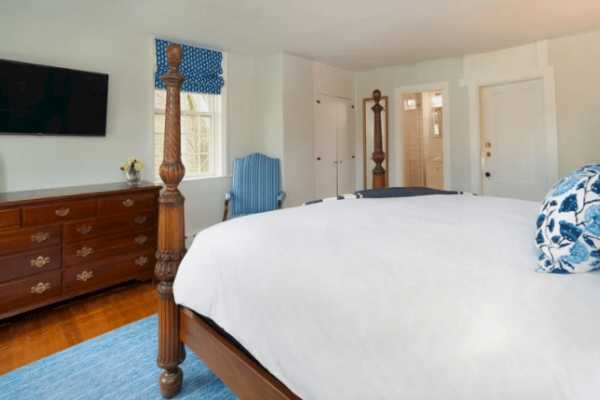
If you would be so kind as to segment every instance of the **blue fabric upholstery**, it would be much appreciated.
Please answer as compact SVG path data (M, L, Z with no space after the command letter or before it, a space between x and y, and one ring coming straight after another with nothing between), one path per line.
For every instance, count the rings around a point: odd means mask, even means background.
M230 218L234 218L246 215L270 211L278 209L278 200L285 198L285 192L280 190L280 163L279 159L271 158L259 153L254 153L240 159L236 159L234 163L233 184L232 190L226 194L226 200L231 199L232 205Z

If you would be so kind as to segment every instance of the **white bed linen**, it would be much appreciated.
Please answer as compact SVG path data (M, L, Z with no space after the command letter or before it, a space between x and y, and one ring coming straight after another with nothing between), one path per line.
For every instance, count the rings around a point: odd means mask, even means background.
M174 286L176 302L213 319L251 352L267 369L303 399L501 400L599 400L600 392L600 273L561 275L534 272L538 253L534 245L535 223L540 203L489 197L435 195L422 197L348 200L294 208L236 219L212 227L199 233L180 267Z

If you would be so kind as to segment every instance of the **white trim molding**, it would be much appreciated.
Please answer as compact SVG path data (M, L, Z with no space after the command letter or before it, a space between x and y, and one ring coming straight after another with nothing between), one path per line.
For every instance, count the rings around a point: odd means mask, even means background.
M449 82L445 82L439 82L399 87L394 87L394 119L395 123L394 134L395 144L394 149L397 161L397 168L398 174L396 178L395 186L403 186L404 173L403 169L404 165L403 161L402 142L402 112L403 108L402 95L412 93L442 91L442 114L443 134L442 138L443 142L443 162L444 190L451 190L451 143L450 120L450 95Z
M554 67L548 66L548 59L547 40L532 44L490 53L464 56L464 78L459 81L459 86L468 86L469 102L471 192L480 193L482 186L481 176L482 170L480 119L480 98L481 88L490 85L502 84L535 79L542 79L544 91L546 161L547 182L551 185L558 180L558 151L555 88Z

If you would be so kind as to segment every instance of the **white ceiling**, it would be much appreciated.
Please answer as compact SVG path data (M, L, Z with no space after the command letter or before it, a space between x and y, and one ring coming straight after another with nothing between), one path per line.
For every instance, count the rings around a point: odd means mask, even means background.
M352 70L361 70L483 52L600 29L600 0L319 0L47 0L0 0L0 13L7 17L13 14L40 13L47 17L69 22L100 24L240 54L257 55L285 52L317 60L327 64Z

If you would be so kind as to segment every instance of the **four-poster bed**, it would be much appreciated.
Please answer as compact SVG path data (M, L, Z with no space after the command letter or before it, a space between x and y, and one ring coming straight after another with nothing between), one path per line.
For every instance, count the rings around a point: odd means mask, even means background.
M164 370L159 379L161 393L166 398L172 398L181 390L183 373L179 366L185 358L184 343L188 345L222 381L244 399L253 400L298 400L300 399L249 356L245 354L194 312L175 303L173 295L173 283L180 263L185 253L184 199L177 187L186 173L181 158L180 89L185 79L178 71L183 57L183 50L178 44L170 44L167 49L167 61L171 69L162 77L167 87L164 159L160 169L160 175L167 188L159 199L159 223L157 260L155 274L159 281L157 289L159 296L159 343L157 365Z
M157 365L164 370L159 379L161 392L165 398L172 398L181 390L183 373L179 366L185 358L184 343L188 345L225 383L244 399L301 400L267 371L238 345L230 342L219 328L214 326L190 309L176 305L173 296L173 283L179 265L185 253L184 208L184 198L177 188L186 171L181 160L180 90L185 78L178 72L183 56L183 49L178 44L170 44L166 53L170 69L162 78L167 86L164 159L159 171L166 189L159 199L159 224L157 262L155 274L160 281L157 290L159 294L159 350ZM385 188L385 172L382 166L385 156L382 145L381 114L383 107L379 104L382 92L375 90L372 95L376 105L372 107L374 114L374 152L372 156L376 166L373 171L373 188Z
M600 302L600 274L554 275L534 272L539 252L532 243L540 204L535 202L479 196L442 195L396 198L376 198L327 202L230 220L199 232L184 259L183 198L177 187L184 174L180 151L179 89L184 79L177 70L183 55L180 47L173 44L166 50L170 71L162 77L167 85L165 158L159 172L167 188L159 200L159 228L156 273L159 282L159 331L158 364L163 370L159 382L163 397L171 398L181 390L183 373L179 367L184 358L185 343L215 374L243 400L356 399L528 399L595 400L600 389L600 345L596 339L600 324L593 317Z
M382 164L385 159L385 154L383 150L382 125L381 118L381 113L384 107L379 104L381 100L381 93L378 89L373 92L373 99L375 104L372 108L374 115L374 151L372 155L372 158L376 165L373 170L373 189L382 189L386 187L386 172L382 165Z

